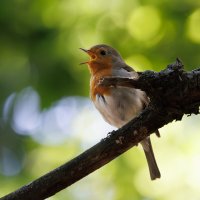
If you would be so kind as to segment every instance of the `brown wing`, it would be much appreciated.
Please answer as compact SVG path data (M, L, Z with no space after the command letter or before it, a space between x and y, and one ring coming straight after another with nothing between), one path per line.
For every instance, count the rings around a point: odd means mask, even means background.
M145 92L143 94L143 98L141 99L143 103L143 109L145 109L148 105L150 101L149 97L147 96ZM127 65L126 65L122 68L125 70L129 72L135 72L135 70L131 67ZM157 136L157 137L161 137L160 136L159 130L156 130L155 133Z
M143 92L143 96L142 97L144 98L141 99L143 103L143 108L144 108L149 104L149 100L150 101L145 92ZM123 66L123 69L129 72L135 72L135 70L131 67L127 65Z
M127 65L126 65L122 67L123 69L129 72L133 72L134 71L135 73L135 70L131 67Z

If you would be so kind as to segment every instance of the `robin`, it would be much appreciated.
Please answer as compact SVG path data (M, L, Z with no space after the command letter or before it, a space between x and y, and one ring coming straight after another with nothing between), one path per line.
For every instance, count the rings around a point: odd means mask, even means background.
M90 83L90 96L95 106L101 114L106 122L115 127L120 128L138 115L149 103L149 99L146 94L146 93L138 89L125 87L107 87L99 85L99 81L104 77L110 77L115 76L119 77L134 78L138 77L137 72L131 67L126 64L119 53L113 48L109 46L104 44L100 44L92 47L88 50L81 48L80 49L87 53L90 57L90 60L80 64L87 64L89 68L91 74ZM154 155L150 139L150 137L146 137L143 141L140 142L144 150L148 165L150 174L151 180L161 177ZM159 137L159 133L157 129L156 133Z

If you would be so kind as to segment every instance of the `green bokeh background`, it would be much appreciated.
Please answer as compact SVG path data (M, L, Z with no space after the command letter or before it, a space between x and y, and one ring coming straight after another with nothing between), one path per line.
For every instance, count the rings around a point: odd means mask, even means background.
M159 1L155 0L135 0L97 1L87 0L83 1L61 0L0 0L0 92L0 197L31 181L52 169L69 160L96 143L101 137L97 135L97 126L106 132L102 136L106 136L107 126L100 116L96 114L88 99L89 93L89 73L87 68L78 64L88 58L78 49L79 47L88 48L95 44L104 43L111 45L119 51L128 64L134 67L138 72L149 69L159 71L179 57L185 65L186 70L191 70L199 66L200 62L200 1L194 0ZM120 200L139 199L175 200L192 199L199 199L200 177L199 170L200 166L199 123L199 116L193 116L180 122L170 124L161 129L162 138L158 140L153 136L152 138L156 156L162 175L162 179L152 182L150 181L143 153L139 148L134 148L101 169L59 193L49 199L53 200L62 199L100 199ZM52 124L55 110L60 117L65 116L67 125L58 125L62 121L57 122L56 129ZM55 142L56 134L60 136Z

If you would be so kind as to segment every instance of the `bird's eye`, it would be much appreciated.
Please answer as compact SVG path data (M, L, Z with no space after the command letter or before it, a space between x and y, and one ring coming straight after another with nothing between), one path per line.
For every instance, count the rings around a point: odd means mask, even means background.
M100 53L101 55L105 56L106 55L106 51L105 50L101 50Z

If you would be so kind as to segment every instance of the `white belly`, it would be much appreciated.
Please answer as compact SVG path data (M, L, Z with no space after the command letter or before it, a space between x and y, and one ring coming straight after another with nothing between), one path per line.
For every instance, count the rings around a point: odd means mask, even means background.
M124 125L132 119L134 118L143 110L144 106L148 104L148 99L145 93L140 90L136 89L122 87L120 88L112 88L112 92L110 96L104 95L106 96L102 96L97 94L96 96L96 100L94 103L96 107L102 115L105 120L106 121L110 124L118 128L122 127Z

